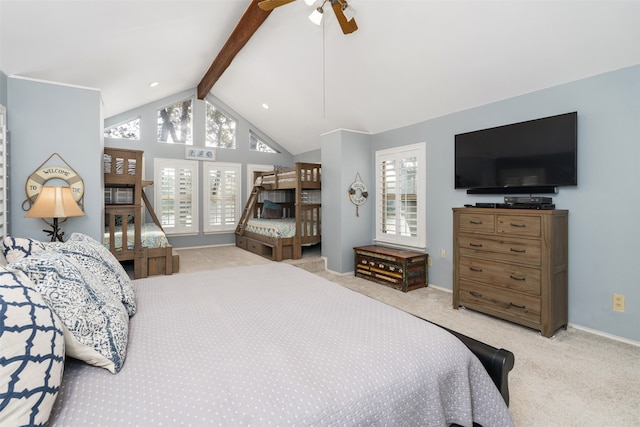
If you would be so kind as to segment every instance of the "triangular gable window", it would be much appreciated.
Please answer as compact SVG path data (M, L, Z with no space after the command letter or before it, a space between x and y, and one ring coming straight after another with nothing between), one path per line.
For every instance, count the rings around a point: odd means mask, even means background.
M206 100L206 146L209 147L225 148L236 149L236 121Z
M261 139L254 133L250 130L250 150L268 153L279 153L279 151L275 150Z
M140 117L126 122L111 126L105 129L104 134L104 138L124 139L133 140L140 140Z

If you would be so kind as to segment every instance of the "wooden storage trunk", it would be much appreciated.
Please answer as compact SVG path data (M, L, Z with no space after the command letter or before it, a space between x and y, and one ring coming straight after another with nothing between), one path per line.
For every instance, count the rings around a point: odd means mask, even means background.
M377 245L354 247L355 276L369 280L406 292L407 291L428 286L428 272L427 268L428 254L405 250L395 249Z

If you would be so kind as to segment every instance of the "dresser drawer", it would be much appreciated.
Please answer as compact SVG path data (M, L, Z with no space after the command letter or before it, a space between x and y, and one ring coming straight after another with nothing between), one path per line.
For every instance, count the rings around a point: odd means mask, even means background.
M540 266L541 254L541 245L539 240L509 239L502 238L468 234L461 234L458 239L460 255L463 256L475 255L479 256L490 257L495 260L521 263L534 266Z
M492 213L461 213L459 218L459 227L461 231L475 233L495 233L495 215Z
M540 298L511 291L461 280L460 283L459 298L460 304L468 307L500 314L501 318L505 316L523 320L530 323L539 325L541 321L541 307Z
M541 218L537 216L513 215L497 215L497 231L499 234L535 237L541 237Z
M461 256L459 262L459 273L461 279L485 283L504 288L524 292L536 296L540 296L541 287L540 284L540 270L537 268L524 267L511 264Z

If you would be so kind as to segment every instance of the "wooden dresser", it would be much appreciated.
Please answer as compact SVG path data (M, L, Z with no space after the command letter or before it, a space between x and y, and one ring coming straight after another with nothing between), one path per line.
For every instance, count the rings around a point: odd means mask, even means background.
M428 286L427 254L375 245L354 247L355 276L389 286L404 292Z
M551 337L557 329L567 326L568 318L568 210L453 208L453 247L454 251L453 302L454 309L463 306L538 330L546 337Z

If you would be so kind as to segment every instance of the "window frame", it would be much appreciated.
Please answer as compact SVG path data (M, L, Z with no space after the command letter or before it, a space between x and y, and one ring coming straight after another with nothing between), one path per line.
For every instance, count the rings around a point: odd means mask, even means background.
M427 243L426 232L426 142L419 143L375 151L375 177L376 205L375 222L376 226L375 241L392 245L422 249L426 249ZM382 232L383 209L382 184L382 163L389 160L398 161L407 157L416 157L417 162L416 171L416 236L402 236L398 231L397 226L395 234ZM396 197L396 211L400 212L399 206L400 198ZM396 185L398 195L402 185Z
M103 137L116 140L127 141L141 141L142 125L142 120L140 114L139 116L121 121L107 127L103 131ZM110 130L129 123L134 121L138 121L138 134L137 138L124 138L109 136L105 134Z
M234 115L230 114L223 108L221 108L213 102L205 98L205 130L204 128L205 136L205 147L235 150L237 147L238 137L237 139L238 123L238 119ZM207 110L209 107L209 105L219 111L235 123L233 134L233 146L229 147L224 147L217 145L210 144L208 138L208 125L207 121L208 119Z
M160 144L191 146L194 144L194 134L195 130L194 126L194 122L195 104L194 97L187 97L176 101L165 104L160 107L156 109L155 121L156 142ZM190 128L190 132L189 139L183 142L179 141L174 141L173 138L169 138L165 141L161 140L160 137L158 118L160 114L160 111L168 107L183 103L186 101L189 101L191 111L189 123ZM171 139L171 142L168 140Z
M154 158L154 210L162 225L162 179L162 171L167 168L182 169L190 169L192 178L191 186L192 190L191 195L192 216L191 226L177 226L180 221L176 221L176 225L172 226L163 224L162 226L166 235L190 235L199 233L199 190L198 186L199 168L199 162L195 160L174 159L166 158ZM180 218L178 207L174 204L173 208L175 217Z
M266 154L281 154L281 152L276 149L266 142L265 143L264 138L260 137L257 133L252 130L249 130L249 151L254 152L256 152ZM259 142L263 144L267 147L273 151L265 151L251 148L251 139L254 138Z
M202 173L203 190L202 195L203 204L202 208L203 214L203 233L226 233L235 231L243 209L242 202L242 188L243 184L242 173L242 163L237 163L207 162L203 164ZM218 171L231 171L235 172L236 179L235 188L235 208L233 221L228 224L225 217L227 195L223 194L224 205L222 211L223 220L221 224L210 224L209 183L209 172L213 170ZM222 185L223 190L226 194L226 187Z

